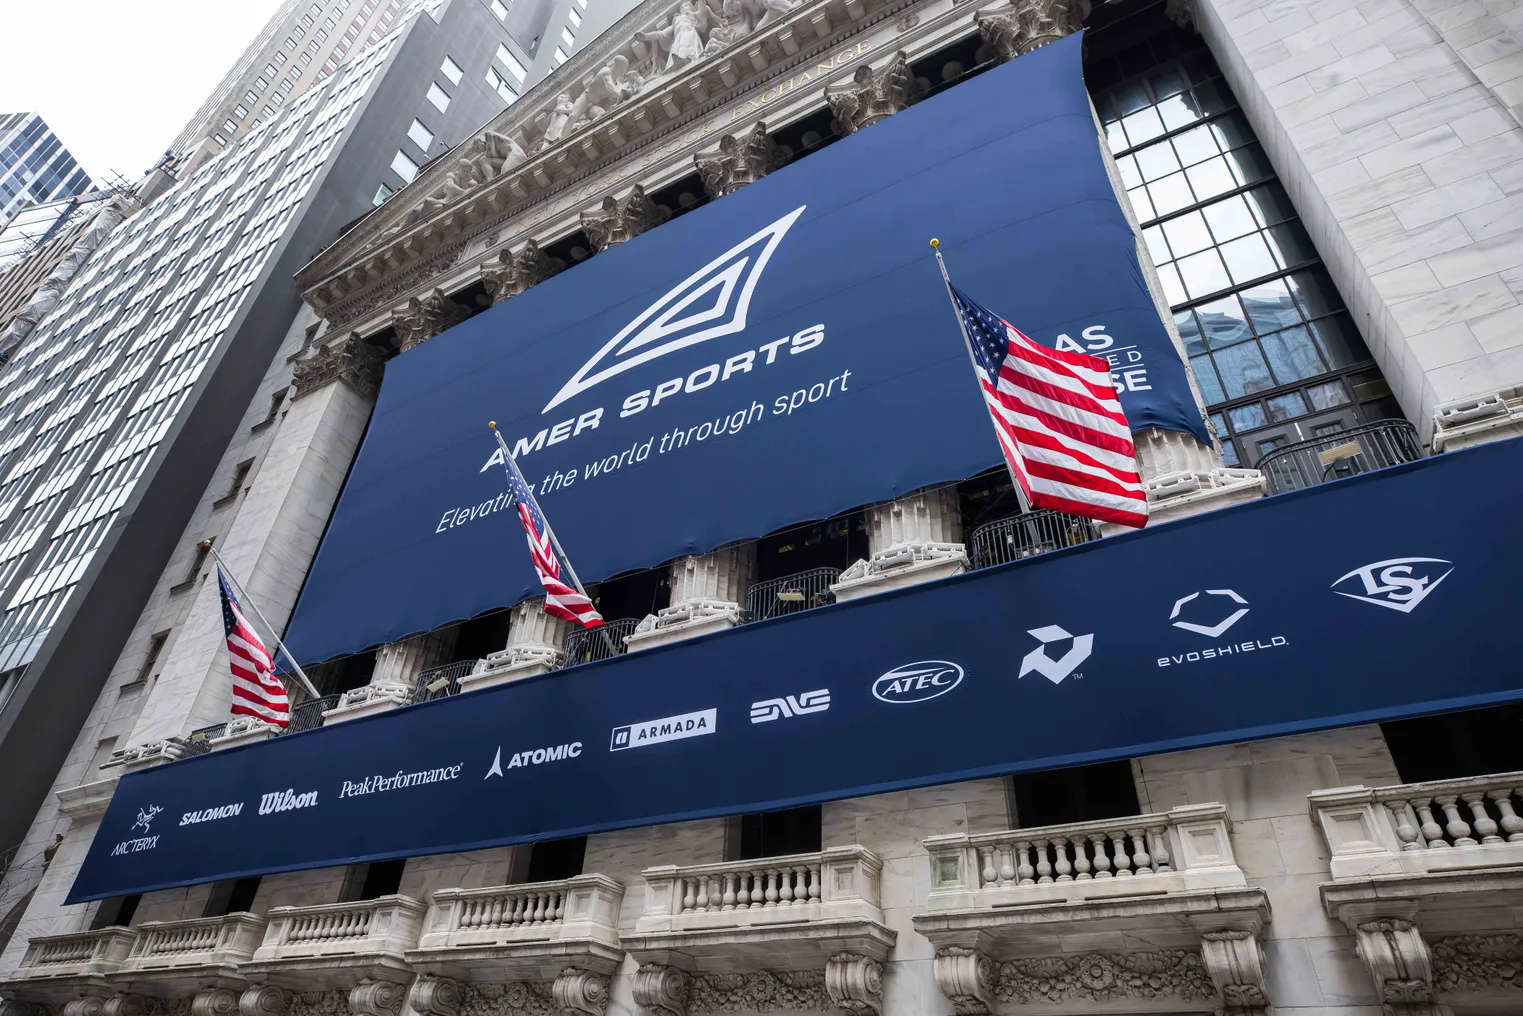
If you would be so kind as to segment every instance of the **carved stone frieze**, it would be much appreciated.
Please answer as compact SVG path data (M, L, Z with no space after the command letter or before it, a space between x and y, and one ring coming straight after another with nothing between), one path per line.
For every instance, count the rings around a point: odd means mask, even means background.
M467 246L466 238L462 236L416 263L409 269L388 280L382 285L370 290L363 290L351 297L315 302L316 310L336 328L391 301L400 294L409 291L449 270L459 261Z
M1202 957L1208 974L1222 996L1224 1016L1264 1016L1269 1006L1263 949L1255 936L1246 930L1223 930L1204 933L1202 937Z
M385 353L377 347L363 340L358 333L350 333L347 337L325 344L312 355L293 364L294 399L298 399L331 383L341 381L366 398L375 398L384 374Z
M948 947L938 951L933 964L934 975L940 990L953 1004L956 1014L982 1014L992 1012L995 1005L994 991L997 977L997 970L991 959L983 952L961 947Z
M621 200L609 195L599 209L581 213L582 229L597 252L601 253L642 233L670 219L669 210L652 202L641 185L636 185L628 196Z
M459 982L449 978L423 974L416 979L409 990L408 1002L412 1010L422 1016L460 1016L461 990Z
M239 996L237 992L224 988L206 988L196 994L190 1004L190 1016L236 1016L239 1012Z
M549 257L542 252L534 240L530 240L518 253L504 249L495 260L481 267L482 282L494 305L519 294L565 269L565 262L561 259Z
M850 84L825 93L839 132L849 134L875 123L907 108L918 96L919 86L909 69L906 54L901 51L886 65L875 73L867 63L858 67Z
M687 1016L688 1010L689 978L684 972L672 967L655 964L645 964L638 969L632 980L632 993L635 1003L654 1016Z
M1005 6L980 12L973 18L985 40L997 53L1001 60L1009 60L1077 32L1090 11L1089 0L1015 0Z
M346 992L339 990L327 990L325 991L305 991L292 994L289 999L288 1016L351 1016Z
M1217 992L1198 952L1183 950L1163 950L1151 952L1027 958L1001 963L998 967L995 995L1001 1003L1064 1003L1071 1000L1106 1001L1131 998L1144 999L1176 998L1189 1001L1215 999Z
M786 162L783 152L768 133L764 122L758 122L750 131L742 135L724 135L716 152L694 154L695 163L706 190L712 199L725 196L779 168Z
M238 1009L240 1016L282 1016L288 1007L292 1008L293 1016L296 1016L291 994L283 988L271 985L253 985L243 991L239 998ZM338 997L340 1006L335 1012L343 1012L342 1003L342 993L330 992Z
M882 1011L882 965L878 961L859 954L841 953L830 957L825 970L825 983L828 994L837 1007L852 1013L881 1015Z
M604 1016L609 1000L609 982L606 976L569 966L561 972L551 986L552 997L562 1016Z
M1390 1012L1404 1016L1429 1016L1438 1012L1433 1003L1433 964L1429 948L1415 924L1405 918L1370 920L1355 927L1355 951L1369 972L1382 1002Z
M1513 934L1457 936L1437 939L1431 945L1433 984L1436 990L1446 994L1463 993L1501 989L1523 992L1523 937Z
M763 971L747 973L718 973L693 975L688 993L687 1016L709 1013L791 1011L809 1011L830 1009L833 1003L825 985L825 976L822 970L790 971Z
M441 289L435 289L427 298L410 297L404 307L392 310L392 324L395 332L399 350L405 352L466 319L469 315L466 309L455 303Z
M355 1016L398 1016L406 993L403 986L394 982L374 980L366 978L350 990L348 998L350 1012Z
M470 982L462 985L460 1016L560 1016L549 985L537 982L481 983Z

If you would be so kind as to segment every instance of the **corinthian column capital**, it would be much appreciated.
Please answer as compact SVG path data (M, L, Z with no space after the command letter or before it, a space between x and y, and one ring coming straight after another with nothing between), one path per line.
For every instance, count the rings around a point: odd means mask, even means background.
M636 185L628 196L621 200L610 195L605 198L600 208L581 214L582 228L597 252L601 253L642 233L670 219L670 210L652 202L641 185Z
M417 297L410 298L405 306L392 311L392 321L400 351L404 352L444 331L466 319L468 312L446 296L442 290L435 289L433 293L421 300Z
M909 69L905 52L900 51L877 73L866 63L856 69L851 83L836 90L826 90L826 97L841 133L848 134L864 128L906 108L918 97L918 86Z
M503 249L497 260L483 265L481 269L482 282L494 305L519 294L565 269L564 260L549 257L542 252L535 241L530 240L518 253Z
M346 337L323 345L311 355L294 363L293 368L294 399L298 399L333 382L342 381L366 398L374 398L378 391L384 372L385 354L381 349L363 340L358 333L351 333Z
M758 122L750 131L742 135L726 135L721 138L718 151L694 155L695 163L706 190L712 199L725 196L778 168L786 161L781 151L768 133L764 123Z
M1007 5L975 14L975 21L985 40L996 50L1001 60L1009 60L1078 31L1090 10L1089 0L1015 0Z

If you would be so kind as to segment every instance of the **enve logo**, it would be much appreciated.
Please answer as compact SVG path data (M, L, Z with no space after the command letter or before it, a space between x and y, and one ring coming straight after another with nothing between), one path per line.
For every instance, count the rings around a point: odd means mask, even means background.
M828 689L819 689L796 695L790 695L780 698L759 701L751 704L750 713L750 722L754 724L826 711L830 708L830 693Z
M544 407L542 415L571 398L623 372L667 354L711 339L744 331L752 295L763 271L786 233L807 206L800 206L720 255L668 291L636 317L592 356Z
M900 666L884 674L875 680L872 687L874 697L888 704L913 704L941 696L955 689L965 676L961 665L948 661L920 661Z

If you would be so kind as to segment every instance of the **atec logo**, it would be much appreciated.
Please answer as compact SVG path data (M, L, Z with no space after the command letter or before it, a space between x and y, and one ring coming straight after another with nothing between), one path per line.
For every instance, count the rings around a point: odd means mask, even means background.
M1037 638L1040 644L1024 657L1018 677L1023 677L1034 671L1056 684L1060 683L1090 656L1093 646L1093 634L1074 636L1056 624L1033 629L1027 633ZM1056 661L1047 655L1047 645L1071 639L1073 644Z
M612 728L610 751L616 751L647 746L675 740L713 734L716 728L717 710L714 708Z
M148 832L154 818L163 811L162 807L155 805L150 805L145 809L141 807L138 811L136 820L132 826L132 831Z
M1223 634L1249 613L1247 601L1232 589L1209 589L1202 592L1192 593L1177 600L1170 615L1174 627L1214 638ZM1186 605L1203 596L1222 598L1239 607L1235 609L1220 600L1209 600L1190 611L1190 615L1204 620L1207 616L1220 618L1213 624L1204 624L1178 619Z
M830 693L828 688L805 692L797 696L789 695L782 698L764 700L752 703L750 709L750 722L755 724L826 711L830 708Z
M961 665L947 661L920 661L898 667L876 679L872 687L874 697L888 704L913 704L941 696L955 689L965 676Z
M567 400L637 366L698 343L745 330L749 306L757 283L782 239L807 206L800 206L726 251L669 290L626 325L574 374L542 410L545 414Z
M282 792L266 793L262 795L258 814L263 815L312 807L318 804L318 791L311 791L298 794L292 788Z
M1421 557L1408 557L1381 561L1359 567L1335 581L1331 588L1339 595L1410 614L1453 570L1453 563L1447 560ZM1359 590L1355 592L1340 590L1339 586L1357 577L1359 584L1350 583L1347 588Z

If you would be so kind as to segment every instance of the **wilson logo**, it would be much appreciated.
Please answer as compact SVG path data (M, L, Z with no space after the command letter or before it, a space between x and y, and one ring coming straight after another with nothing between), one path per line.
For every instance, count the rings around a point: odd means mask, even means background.
M896 668L876 679L872 687L874 697L888 704L913 704L941 696L955 689L965 676L961 665L947 661L921 661Z
M259 808L260 815L314 807L318 802L318 791L312 791L298 794L291 789L281 792L275 792L262 795Z
M807 206L800 206L720 255L668 291L623 328L574 374L542 410L542 414L611 378L660 357L709 340L745 330L749 306L760 277L782 239Z
M830 693L827 688L803 693L797 696L789 695L783 698L765 700L753 703L750 708L750 719L753 724L761 723L803 715L827 711L830 706Z

